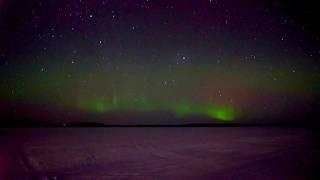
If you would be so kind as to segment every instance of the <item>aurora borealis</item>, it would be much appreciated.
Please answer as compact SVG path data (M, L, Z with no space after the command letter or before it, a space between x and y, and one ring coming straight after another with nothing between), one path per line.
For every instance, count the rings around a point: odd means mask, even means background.
M36 108L43 106L53 113L57 110L67 112L106 115L114 113L156 113L170 113L179 119L179 123L183 123L183 119L190 116L199 118L204 117L223 122L249 122L297 121L315 114L318 104L320 86L319 59L319 35L315 26L304 19L307 15L297 15L293 5L285 1L256 1L250 0L238 1L232 0L222 1L216 0L198 1L134 0L64 0L19 2L0 1L1 40L0 45L0 97L2 101L0 115L10 118L14 112L18 118L31 117L37 113L47 114ZM29 107L27 112L20 113L21 104ZM108 124L111 120L106 117L103 123ZM59 118L63 121L66 117L62 114Z

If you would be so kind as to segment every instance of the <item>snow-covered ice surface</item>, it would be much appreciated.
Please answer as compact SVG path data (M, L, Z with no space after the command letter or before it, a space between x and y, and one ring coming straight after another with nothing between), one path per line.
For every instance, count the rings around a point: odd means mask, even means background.
M186 128L173 127L125 128L54 128L32 129L25 130L17 136L21 136L20 140L14 141L21 143L19 155L24 168L24 175L31 177L66 179L120 179L124 178L137 179L148 179L156 177L162 179L210 179L214 178L225 179L305 179L315 177L318 164L318 147L316 143L317 137L307 129L299 128L237 128L233 127L221 128L194 128L190 127Z

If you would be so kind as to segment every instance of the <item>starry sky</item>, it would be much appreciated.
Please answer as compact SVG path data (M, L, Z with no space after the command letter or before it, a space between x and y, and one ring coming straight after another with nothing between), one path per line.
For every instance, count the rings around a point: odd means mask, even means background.
M167 122L166 118L172 116L175 123L196 122L201 119L211 122L259 123L284 122L313 122L319 107L320 77L320 37L316 5L310 1L298 2L293 1L253 0L202 0L196 1L180 0L32 0L23 2L16 0L0 0L0 116L9 119L32 119L59 123L79 118L106 123L116 124L130 114L139 114L139 123L158 123ZM127 118L125 123L129 124L137 121Z

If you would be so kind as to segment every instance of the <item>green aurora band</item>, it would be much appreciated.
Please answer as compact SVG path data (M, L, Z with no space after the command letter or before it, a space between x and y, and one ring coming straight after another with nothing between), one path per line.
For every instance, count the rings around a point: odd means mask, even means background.
M53 65L43 73L40 66L29 66L17 65L15 69L10 71L3 69L4 78L0 79L0 97L5 100L13 102L22 102L46 104L55 107L99 114L118 112L136 112L140 113L155 112L173 113L179 118L190 116L201 116L223 121L232 121L243 118L251 117L278 116L289 105L301 99L307 103L311 99L306 95L315 94L320 90L320 81L316 73L307 71L302 68L298 69L294 73L286 67L275 67L271 73L265 66L249 65L221 65L217 69L215 65L174 66L170 69L163 67L142 67L131 65L123 65L116 69L112 67L82 67L66 66L62 67ZM268 110L262 105L274 103ZM18 72L23 72L24 76L19 76Z
M171 112L175 113L177 117L181 118L189 115L193 115L206 116L215 119L225 121L230 121L235 119L235 111L230 107L226 107L210 104L205 104L181 103L172 102L162 103L155 103L151 101L144 97L138 98L119 98L115 96L109 100L105 98L98 99L94 100L90 99L83 99L79 98L77 102L77 108L84 111L100 113L113 112L119 111L132 112Z

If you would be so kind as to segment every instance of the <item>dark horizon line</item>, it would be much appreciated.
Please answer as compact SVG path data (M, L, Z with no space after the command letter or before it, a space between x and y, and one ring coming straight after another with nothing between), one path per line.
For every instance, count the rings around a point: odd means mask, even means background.
M62 127L67 128L80 127L78 128L93 127L101 128L116 127L134 127L132 128L139 127L182 127L264 127L268 127L273 128L271 127L288 128L318 128L320 124L310 123L254 123L196 123L174 124L127 124L123 125L119 124L107 124L92 122L76 122L61 124L32 123L28 123L24 122L26 123L5 123L1 125L0 124L0 128L24 128L22 127L31 128L57 128Z

